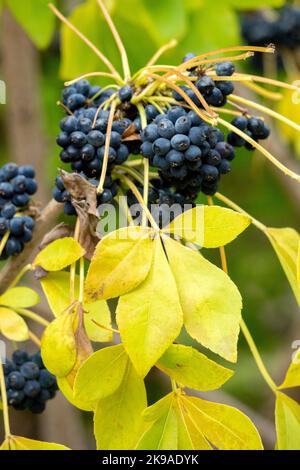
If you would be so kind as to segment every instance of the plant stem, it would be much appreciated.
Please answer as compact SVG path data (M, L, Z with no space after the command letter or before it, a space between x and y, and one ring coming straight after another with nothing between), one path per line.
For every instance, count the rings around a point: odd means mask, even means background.
M3 409L3 418L5 434L5 437L8 438L11 436L8 407L7 398L7 397L4 374L2 361L0 356L0 384L1 394Z
M149 61L146 66L146 68L147 68L155 64L156 64L157 60L168 50L177 46L178 43L176 39L171 39L168 43L160 47L158 50Z
M143 196L144 204L148 209L149 184L149 161L147 158L143 158L144 173L143 190ZM141 123L142 131L147 125L147 119L145 110L142 104L138 102L137 106L139 113L141 121ZM146 227L147 225L147 215L145 211L143 211L142 218L142 226Z
M250 350L253 356L259 370L261 374L265 381L273 392L274 393L276 394L277 387L267 370L259 353L255 343L243 319L241 319L240 325L244 336L248 344Z
M84 266L84 257L81 257L80 260L80 282L79 297L78 299L81 304L83 302L84 292L84 283L85 279Z
M75 289L76 269L76 262L72 264L70 268L70 304L72 304L75 300ZM74 234L74 238L77 242L79 238L80 228L80 219L77 217L75 229Z
M26 273L32 269L32 265L31 264L27 264L22 268L20 272L8 287L8 289L11 289L17 285L21 279Z
M119 74L112 64L100 50L87 38L60 12L53 4L49 4L49 7L57 17L71 29L87 46L91 48L91 49L101 60L107 67L111 72L114 77L119 80L122 80Z
M105 6L102 0L98 0L98 3L101 9L106 21L110 28L113 35L118 48L120 52L122 63L124 73L125 81L129 80L131 75L130 70L129 63L125 47L110 15Z
M9 229L4 235L0 243L0 256L1 256L5 246L10 234L10 233Z
M37 346L38 346L39 350L41 347L41 342L39 338L31 331L29 331L29 337L33 343Z
M79 81L80 80L91 77L105 77L114 79L119 85L124 85L124 81L116 78L113 74L106 72L90 72L92 73L87 73L80 76L72 80L65 82L65 86L70 86Z
M27 309L25 309L20 308L14 310L21 315L26 317L45 327L46 327L50 324L47 320L43 318L39 315Z
M107 171L110 143L111 134L113 121L117 103L116 101L113 101L111 105L107 127L106 135L105 148L104 156L103 161L101 173L101 175L97 192L101 194L103 191L104 184Z
M173 392L176 392L177 391L177 387L176 382L175 380L171 378L170 381L171 379L171 383Z

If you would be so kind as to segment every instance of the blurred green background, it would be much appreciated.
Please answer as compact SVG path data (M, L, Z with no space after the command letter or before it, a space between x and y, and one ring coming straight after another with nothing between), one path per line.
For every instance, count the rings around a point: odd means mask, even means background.
M0 71L7 88L7 104L0 107L0 164L11 160L20 163L32 163L37 167L40 189L37 199L43 206L50 198L53 181L60 165L59 150L55 143L59 122L63 114L57 105L64 80L71 79L83 73L104 70L102 63L71 31L61 26L47 7L48 0L0 0L1 16ZM187 52L201 53L224 47L244 44L240 32L239 18L241 11L282 6L286 2L279 0L241 0L105 0L124 41L133 70L138 70L160 46L174 37L178 39L178 47L164 55L160 63L177 64ZM280 382L291 359L293 341L300 338L299 312L290 288L276 257L265 237L254 228L250 229L227 249L231 276L240 288L244 301L244 317L275 380ZM234 162L232 174L222 180L221 191L265 224L276 227L290 226L299 229L300 199L297 184L283 176L259 155L241 151ZM259 374L246 345L241 337L237 372L220 394L213 394L213 398L240 406L247 405L269 448L274 444L272 430L274 399ZM45 418L32 418L19 413L14 415L15 425L22 434L55 439L73 447L93 447L90 418L77 414L75 418L64 399L59 398L50 404ZM120 58L96 0L60 0L53 3L120 68ZM299 164L292 145L285 143L284 137L275 132L271 138L271 145L278 158L299 171ZM166 386L159 375L148 380L150 402L160 397ZM238 65L239 69L251 71L251 64L243 62ZM219 263L218 252L206 254ZM98 80L100 85L106 81Z

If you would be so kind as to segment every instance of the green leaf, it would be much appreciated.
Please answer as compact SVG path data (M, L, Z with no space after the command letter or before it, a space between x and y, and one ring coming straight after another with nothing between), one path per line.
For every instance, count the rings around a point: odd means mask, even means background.
M56 21L54 15L48 6L49 2L48 0L28 0L24 1L16 0L5 0L8 6L15 17L38 48L45 49L50 43L54 32ZM56 3L55 0L51 3Z
M268 237L277 255L299 305L300 305L300 287L297 276L297 268L298 252L300 237L297 231L291 228L272 228L268 227L265 231L265 233Z
M230 406L211 402L194 397L182 395L179 399L184 406L185 411L194 424L196 428L200 430L208 441L220 450L259 450L263 449L261 439L255 427L249 418L237 409Z
M39 450L70 450L69 448L65 446L60 444L44 442L17 436L11 436L9 440L10 442L9 441L10 450L32 450L30 451Z
M276 424L277 440L277 450L300 450L300 407L298 403L287 396L281 392L277 392L276 406L275 413Z
M214 248L225 245L232 241L250 225L251 219L247 216L226 208L218 206L198 206L178 216L172 221L170 225L162 231L174 234L184 239L189 242L197 244L206 248Z
M241 296L236 286L230 279L227 274L208 261L198 253L183 246L178 242L166 237L164 242L171 268L175 278L184 315L184 324L189 334L203 345L231 362L236 362L237 356L237 342L239 334L242 304Z
M283 382L280 386L279 388L283 389L288 388L296 387L300 386L300 347L297 352L295 354L286 374L285 378Z
M0 296L0 305L6 306L14 308L28 308L34 306L40 302L39 296L34 290L27 287L16 287L6 291L3 295Z
M142 412L147 406L147 401L146 392L143 380L137 374L134 368L128 361L125 373L118 389L111 395L99 401L95 412L94 421L94 432L97 443L97 449L102 450L125 450L132 449L136 441L142 421Z
M238 0L227 0L228 3L232 5L232 7L237 9L238 10L254 10L262 8L272 7L274 8L278 8L282 6L286 3L285 0L263 0L265 1L257 0L243 0L243 3Z
M74 316L71 313L67 312L54 320L45 330L42 339L41 349L43 361L46 367L50 372L59 377L64 377L70 372L75 364L77 355L76 348L76 344L73 327Z
M123 343L125 349L139 374L145 376L150 369L166 350L178 335L182 326L182 311L180 305L175 282L163 249L160 238L156 238L154 242L154 253L152 265L148 276L144 282L132 292L121 297L118 304L117 311L117 322Z
M118 297L132 290L136 287L144 280L148 273L151 265L153 245L150 235L151 235L151 230L140 227L127 227L111 233L102 239L97 246L88 271L85 287L85 302L90 303L97 300Z
M184 6L182 0L165 0L162 2L154 2L151 0L143 0L139 3L144 4L148 20L149 29L159 45L162 42L166 42L175 37L182 37L185 32L186 26L186 18Z
M59 271L63 269L72 264L81 258L85 253L84 249L80 245L74 238L68 237L64 237L66 238L59 239L46 246L37 256L34 261L33 266L35 267L39 266L48 271Z
M73 390L67 378L65 377L60 377L62 378L57 378L57 383L60 390L68 401L70 403L81 410L88 411L94 411L97 405L97 401L91 402L93 401L88 401L88 398L81 400L76 397L74 397Z
M48 273L47 276L41 279L41 284L45 295L48 301L51 310L55 316L60 316L69 307L70 303L69 288L70 290L70 274L63 271L59 272ZM111 329L111 315L107 303L104 301L97 301L92 304L84 305L84 323L87 335L91 341L104 342L108 342L112 340L112 332L105 329L106 328ZM75 282L75 297L78 298L79 288L79 279L76 275ZM103 326L104 328L99 327L94 321Z
M177 421L176 412L174 408L174 394L171 393L153 405L146 409L144 416L144 425L142 429L142 433L136 445L136 450L177 450L177 441L178 437L177 428Z
M202 391L214 390L222 386L233 375L233 371L219 365L215 362L209 359L203 354L191 347L178 344L172 344L169 348L159 360L156 366L165 373L167 374L178 383L191 388Z
M94 401L102 399L114 393L120 386L122 382L128 362L128 357L126 354L122 345L117 345L115 346L107 347L96 352L89 357L83 364L79 370L74 383L74 397L84 402L85 400Z
M8 339L15 341L25 341L29 338L29 334L27 325L23 318L11 309L0 307L0 332Z

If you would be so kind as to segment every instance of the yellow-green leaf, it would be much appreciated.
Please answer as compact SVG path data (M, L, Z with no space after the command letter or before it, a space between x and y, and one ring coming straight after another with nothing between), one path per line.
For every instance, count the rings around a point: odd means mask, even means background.
M0 332L7 338L13 341L26 341L29 337L28 328L26 323L21 316L12 310L4 307L0 307Z
M48 370L58 377L64 377L71 371L76 361L77 352L76 351L76 344L73 327L74 316L68 312L67 312L54 320L45 330L42 339L41 351L44 363Z
M64 377L60 377L62 378L57 378L57 383L60 390L68 401L74 406L82 410L87 411L94 411L97 405L97 401L95 402L89 401L87 396L85 399L81 400L76 397L74 397L73 390L70 385L69 381Z
M237 342L239 334L242 304L241 296L236 286L230 279L227 274L208 261L199 253L185 247L170 238L166 238L164 242L169 260L177 285L181 304L184 314L184 324L189 334L203 345L231 362L235 362L237 358Z
M69 294L70 286L70 274L67 272L61 271L63 272L56 272L48 273L47 276L41 279L41 284L45 295L47 299L52 312L55 316L59 316L70 306L70 298ZM104 301L97 301L92 304L84 305L84 323L87 335L91 341L104 342L108 342L112 340L112 332L105 329L106 328L111 328L111 315L107 303ZM79 279L77 275L75 278L75 296L78 297L79 287ZM102 325L104 328L99 327L93 320Z
M26 438L17 436L12 436L10 439L10 447L13 447L12 451L13 450L33 450L31 451L38 450L70 450L69 448L63 445L59 444L40 441Z
M102 239L97 246L88 271L85 287L85 299L86 303L91 303L97 300L118 297L130 291L136 287L144 280L148 273L151 265L152 253L152 247L151 232L149 229L140 227L126 227L111 233Z
M297 270L298 251L299 247L300 237L297 231L291 228L272 228L268 227L265 232L269 239L277 255L293 291L299 306L300 304L300 286L298 281Z
M178 437L178 443L177 450L212 450L212 447L206 439L203 433L191 416L187 411L179 395L176 399L176 411L177 415Z
M147 400L144 382L137 374L132 364L128 361L125 373L122 381L118 389L111 395L99 401L95 412L94 423L94 432L99 450L125 450L132 449L136 441L142 421L142 412L147 406Z
M213 248L225 245L232 241L250 225L251 221L250 217L232 210L218 206L202 206L198 206L185 212L174 219L169 226L164 229L164 232L177 235L189 242L195 243L206 248Z
M40 282L52 313L57 317L61 315L70 305L70 273L62 271L63 272L51 272L41 279ZM78 296L78 284L76 281L75 286L75 291L76 299Z
M66 238L59 239L46 246L37 256L34 261L33 265L34 267L38 266L42 267L45 271L59 271L70 265L75 262L83 256L84 256L85 252L79 243L73 238L69 237L64 237Z
M275 413L276 424L277 440L277 450L300 450L300 406L297 402L290 398L286 395L280 392L277 392L276 406Z
M113 337L113 333L105 328L112 328L111 319L111 314L106 301L101 300L95 302L91 304L86 305L85 309L84 320L85 329L88 336L91 341L100 342L108 342L112 341Z
M5 439L3 443L2 443L0 447L0 451L6 451L10 450L9 439L8 437L7 439Z
M147 409L144 414L144 425L141 429L141 435L136 445L136 450L177 450L177 441L178 437L177 428L177 421L176 412L174 406L174 394L171 393Z
M167 374L178 383L197 390L206 391L216 389L220 387L232 376L234 372L224 367L209 359L203 354L199 352L194 348L178 344L172 344L160 359L156 365L158 368Z
M91 355L83 364L79 370L74 383L74 395L76 399L83 400L94 401L102 399L114 393L119 387L122 382L128 361L128 357L122 345L117 345L115 346L107 347L100 350Z
M145 376L150 369L166 350L178 335L182 326L182 311L180 305L175 281L165 255L160 238L157 238L154 243L154 253L152 265L148 276L144 282L133 291L121 297L118 304L117 311L117 322L125 349L139 374Z
M0 305L6 306L14 308L28 308L34 306L40 302L39 296L33 289L26 287L16 287L6 291L3 295L0 296Z
M199 428L207 440L216 447L221 450L262 450L262 445L261 439L254 425L248 417L237 409L230 406L211 402L194 397L181 395L180 399L183 404L186 411L197 428Z
M289 367L284 380L280 387L278 387L282 389L287 388L297 387L300 386L300 347L295 353L292 361Z

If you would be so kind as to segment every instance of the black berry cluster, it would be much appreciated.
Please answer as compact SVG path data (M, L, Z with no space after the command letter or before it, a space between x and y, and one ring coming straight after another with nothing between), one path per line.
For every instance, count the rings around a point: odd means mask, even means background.
M65 107L72 112L76 113L76 111L81 109L86 106L93 105L97 107L102 104L111 97L114 92L112 89L107 89L103 90L98 86L92 86L89 81L84 79L77 82L72 85L65 88L62 93L62 101Z
M232 146L224 140L224 135L218 128L208 125L193 111L186 111L183 107L174 106L164 114L159 115L144 130L141 135L142 140L141 153L150 160L150 164L160 170L160 175L167 186L173 186L185 199L194 200L200 191L206 194L215 194L221 175L230 172L230 162L234 157L234 151Z
M190 71L191 76L198 75L198 80L195 81L195 86L208 104L214 107L221 107L225 105L227 101L227 96L233 93L234 89L233 81L227 80L214 80L202 70L198 70L192 67ZM224 77L229 77L235 72L235 68L232 62L226 61L217 64L215 67L215 72L217 76ZM180 88L187 94L187 96L200 108L204 107L194 91L189 86L182 85ZM180 93L174 90L173 95L174 99L180 102L184 102L184 99ZM195 56L193 53L188 53L183 60L183 63Z
M0 242L9 230L10 235L0 255L1 260L6 259L11 256L20 253L23 249L25 244L31 240L35 222L33 218L27 215L22 215L28 207L31 196L37 192L37 184L35 180L35 172L32 166L18 166L13 163L9 163L0 168Z
M154 178L149 181L148 203L148 207L152 215L159 226L162 227L170 222L185 209L193 207L194 205L193 201L187 199L181 194L169 186L168 186L166 182L160 178ZM134 194L129 189L127 196L128 205L131 209L133 217L140 217L142 213L142 209L139 204ZM136 186L141 195L143 195L143 188L140 184Z
M24 350L17 350L13 353L11 362L8 360L4 365L4 372L8 404L17 410L23 410L28 409L33 413L42 413L46 406L46 402L54 397L58 389L56 379L45 367L42 360L40 351L30 356Z
M240 116L233 119L232 124L250 137L257 142L268 138L270 134L270 129L263 120L257 117L250 117ZM254 148L251 144L241 137L234 132L230 132L227 137L228 142L235 147L240 147L244 146L248 150L254 150Z
M260 46L265 46L271 43L276 45L278 47L284 47L290 49L294 49L300 46L300 8L292 5L285 5L284 7L277 10L259 11L242 16L241 26L242 34L244 38L249 45Z

